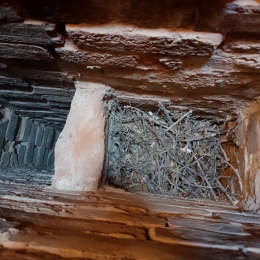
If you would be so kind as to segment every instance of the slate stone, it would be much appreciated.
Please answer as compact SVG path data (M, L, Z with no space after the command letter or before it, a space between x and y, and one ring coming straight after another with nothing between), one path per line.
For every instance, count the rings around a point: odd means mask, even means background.
M38 125L36 133L35 144L36 146L40 146L42 144L43 138L44 130L42 126Z
M41 148L37 146L35 147L34 148L33 161L33 166L36 167L36 163L38 151L38 150Z
M28 143L26 145L26 150L24 160L24 164L27 166L32 164L33 160L34 148L34 144Z
M8 151L12 153L15 152L16 152L15 149L15 141L10 141L7 143L8 149Z
M18 157L16 153L14 152L12 152L10 158L10 162L9 167L16 168L19 166L18 161Z
M37 169L41 169L43 165L43 162L46 148L43 146L39 147L36 147L36 151L35 155L34 164Z
M42 102L39 101L35 102L35 100L29 100L29 99L25 101L19 101L13 100L15 101L9 101L9 103L11 106L20 109L18 108L27 109L48 109L49 107L49 105L45 102L44 101Z
M22 141L27 142L29 139L30 134L32 126L32 120L31 120L27 117L23 117L22 120L20 128L19 141Z
M15 91L15 88L21 88L21 90L28 88L29 88L29 84L25 81L20 78L13 77L9 77L2 75L0 75L0 88L1 86L3 90L8 91L8 89L6 89L6 86L10 86L14 88Z
M45 50L45 48L38 46L21 44L7 43L0 43L0 58L15 59L32 60L49 61L53 60L53 58L46 48Z
M50 87L46 86L32 85L33 91L34 94L41 95L50 95L63 96L72 98L74 96L75 90L73 89L68 89L60 88ZM56 100L52 101L55 102Z
M42 163L42 169L47 169L47 164L49 152L50 150L49 149L45 149L44 155Z
M0 125L0 155L1 153L1 152L3 149L5 137L7 127L8 123L8 121L4 121L6 122L1 122Z
M53 170L54 168L54 151L53 150L51 151L50 152L48 156L47 165L47 169L49 170Z
M55 132L55 136L54 145L55 145L61 133L61 131L56 130Z
M56 34L55 29L55 24L47 24L43 22L38 24L22 23L6 23L0 24L0 42L20 43L47 46L59 45L63 44L63 40L61 36ZM54 37L49 36L51 32Z
M0 168L7 168L9 166L11 153L9 152L3 152L1 156L0 164Z
M46 148L50 148L49 149L53 146L55 134L54 129L51 127L49 127L48 135L47 137L46 144Z
M9 167L13 168L17 168L18 166L18 160L15 147L15 142L13 141L14 142L10 142L9 146L9 150L10 154L11 154L10 159Z
M24 159L26 150L26 146L24 145L20 145L17 147L18 159L18 163L20 167L24 166Z
M28 142L32 145L34 146L36 137L36 133L38 126L38 124L37 123L33 123L31 129L29 138Z
M10 117L6 132L5 138L8 142L9 141L15 140L15 135L16 137L18 122L18 117L15 113L15 112L12 111L10 114Z
M43 138L42 136L43 141L42 139L42 145L45 146L46 146L47 142L47 139L49 134L50 128L49 127L45 127L44 129Z
M6 98L0 97L0 106L4 104L7 104L8 102L8 100ZM0 92L1 94L1 90Z
M72 96L66 96L50 95L43 95L42 97L49 101L54 101L58 102L57 101L62 103L66 103L70 104L72 100Z

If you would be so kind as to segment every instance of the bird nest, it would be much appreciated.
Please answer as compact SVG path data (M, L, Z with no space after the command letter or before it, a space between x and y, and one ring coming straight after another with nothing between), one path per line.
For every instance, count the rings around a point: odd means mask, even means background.
M227 142L227 135L233 131L229 131L224 135L225 121L215 118L207 119L195 114L191 111L178 110L169 104L165 105L160 102L152 111L128 104L122 104L118 101L113 101L110 113L108 139L108 158L107 171L108 183L114 186L122 188L129 191L148 192L167 195L184 198L209 199L218 200L225 198L234 204L240 191L230 189L231 184L235 183L239 185L231 185L241 189L241 180L237 169L231 164L226 152L223 148L223 143ZM224 174L227 168L230 168L232 173L228 177Z

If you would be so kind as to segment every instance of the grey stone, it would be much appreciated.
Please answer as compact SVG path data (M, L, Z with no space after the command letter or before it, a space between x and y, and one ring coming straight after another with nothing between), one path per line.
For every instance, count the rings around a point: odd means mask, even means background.
M39 95L50 95L63 96L68 97L72 99L73 95L74 95L75 91L73 88L72 90L70 89L58 88L46 86L42 86L32 85L33 89L33 93ZM55 102L56 100L52 101Z
M0 105L7 104L8 102L8 100L6 98L0 97ZM1 90L0 92L1 94Z
M0 43L0 57L10 59L15 59L32 60L49 61L53 60L53 58L46 48L45 50L45 48L38 46L21 44L7 43Z
M49 127L45 127L44 129L42 144L44 146L46 146L47 140L49 133L49 129L50 131Z
M35 142L37 129L38 125L37 123L33 123L31 129L30 133L29 140L28 140L30 144L34 146Z
M18 161L18 157L16 153L14 152L12 152L10 158L10 162L9 167L16 168L19 166Z
M31 131L32 124L32 120L31 120L27 117L23 117L22 120L20 128L19 141L23 141L25 142L29 140L30 133Z
M36 146L40 146L42 144L43 138L44 130L42 126L38 125L38 127L36 133L35 144Z
M11 86L17 88L22 88L20 89L28 88L29 86L29 84L25 81L20 78L12 77L8 77L1 75L0 78L0 87L3 87L3 90L7 91L8 91L8 89L6 90L6 86Z
M20 145L17 147L18 159L18 163L20 167L24 166L24 159L26 150L26 146L24 145Z
M35 159L34 164L37 169L41 169L43 165L43 162L46 148L43 146L39 147L36 148Z
M46 148L50 148L52 147L54 142L53 143L54 139L54 133L55 135L54 130L52 127L49 127L48 135L47 137L46 144Z
M0 164L0 168L7 168L9 166L11 153L9 152L3 152L1 156Z
M44 155L42 163L42 169L47 169L47 164L49 152L50 150L49 149L45 149Z
M54 143L55 141L55 145L61 133L61 131L56 130L55 133L55 140Z
M0 125L0 154L1 156L1 152L3 149L4 143L6 131L8 123L8 121L4 121L6 122L1 122Z
M13 112L10 112L10 117L6 132L5 137L6 140L9 141L15 140L16 133L17 131L18 121L18 117L15 113L15 112L11 111Z
M54 168L54 152L52 149L49 153L47 163L47 169L49 170L53 170Z
M26 166L30 166L32 164L33 160L34 148L34 144L30 143L27 143L26 146L26 150L24 159L24 163Z
M72 96L66 96L50 95L43 95L42 97L49 101L53 101L55 102L59 101L58 102L70 104L72 100Z
M34 148L33 159L33 163L32 163L35 168L36 166L36 165L38 150L41 148L37 146L35 147Z
M21 23L2 23L0 26L0 42L20 43L37 45L46 46L59 45L63 44L63 40L61 36L56 34L55 28L55 24L49 24L43 23L39 24ZM55 36L53 37L50 36L50 33Z
M8 151L11 152L11 153L16 152L15 149L15 141L9 141L8 144Z
M49 106L43 99L43 102L38 102L40 101L35 102L34 100L27 100L25 101L9 101L9 104L13 107L17 108L32 109L48 109L49 107Z

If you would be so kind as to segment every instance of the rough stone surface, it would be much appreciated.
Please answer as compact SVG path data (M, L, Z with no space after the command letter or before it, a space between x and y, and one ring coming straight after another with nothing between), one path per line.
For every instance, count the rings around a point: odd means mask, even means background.
M69 259L136 259L167 260L178 259L183 260L196 259L259 259L260 251L259 230L260 218L257 214L240 212L238 208L215 202L170 199L156 195L133 194L109 188L95 192L81 192L59 191L44 187L39 187L40 183L48 183L49 176L44 172L31 174L25 171L17 172L6 171L6 174L0 173L0 178L10 182L0 184L0 242L1 246L0 253L1 259ZM20 182L12 183L11 178L26 175L34 185L26 186Z
M61 48L56 48L56 52L60 60L64 62L76 64L84 66L86 70L99 69L103 69L107 67L120 67L125 69L134 68L138 65L136 58L139 55L113 55L108 53L104 53L106 54L85 51L78 48L72 43L67 40L65 46ZM97 65L99 67L93 67Z
M27 168L40 170L49 170L50 174L52 174L54 169L54 160L53 156L55 143L60 132L60 130L47 125L47 126L37 120L34 120L27 117L23 117L16 115L14 111L9 109L5 109L0 112L2 119L0 119L0 172L2 168L23 169Z
M256 0L234 0L227 3L220 8L208 12L204 20L204 24L208 25L204 27L198 27L201 29L209 27L212 31L213 30L225 33L229 32L250 33L260 33L260 3Z
M222 42L222 35L220 34L197 32L173 32L165 30L138 29L133 27L119 26L108 25L108 26L94 26L89 27L85 26L74 26L70 25L65 28L70 38L77 46L83 49L92 49L102 51L125 52L146 54L147 53L152 54L176 56L210 56L213 52Z
M34 60L38 60L49 61L53 59L53 58L49 52L45 49L39 46L21 44L7 43L0 43L0 57L3 58L15 59Z
M11 112L10 110L6 112L10 114L9 117L10 115L10 117L6 132L5 138L7 141L14 140L15 136L17 131L18 119L17 115L12 111Z
M32 124L32 120L31 120L27 117L23 117L25 118L22 118L21 126L19 134L19 139L17 140L22 141L28 141L30 135Z
M7 125L8 125L8 121L6 120L1 120L0 123L0 153L2 152L4 144L6 131Z
M53 178L53 187L58 189L71 190L97 190L103 168L104 158L105 136L104 134L105 120L105 115L103 99L109 88L104 85L87 82L76 82L76 92L72 102L70 111L64 128L56 144L55 151L55 174Z
M51 0L46 0L45 4L23 1L22 6L26 9L24 22L11 23L6 20L1 24L3 31L0 43L4 57L0 73L8 87L0 86L1 101L4 105L11 100L16 111L20 111L23 115L41 118L46 123L52 121L53 126L65 117L61 113L68 113L71 99L59 99L59 96L66 96L65 88L73 88L73 79L98 82L123 91L147 95L167 96L177 105L189 106L200 111L217 112L221 115L225 113L232 114L237 107L241 107L247 102L260 95L258 85L259 77L259 40L256 34L258 29L259 2L251 0L203 2L195 0L190 2L175 1L171 4L166 0L150 3L146 1L139 3L133 0L121 1L117 6L102 0L89 2L79 1L78 5L72 6L57 1L55 9ZM24 80L28 86L18 86L20 80ZM17 95L29 104L21 103ZM63 44L62 38L66 38L65 45L56 47ZM39 113L39 107L47 111ZM18 2L11 7L16 10ZM21 60L13 62L13 58ZM54 93L55 99L50 97ZM56 88L62 89L59 93ZM45 21L53 21L49 24ZM42 46L48 46L47 50ZM18 80L15 84L14 79Z
M154 98L167 98L177 106L184 106L201 113L215 114L227 118L236 117L240 110L260 96L259 82L260 78L259 41L259 10L260 2L255 0L199 1L200 0L187 1L173 0L149 1L123 0L115 1L93 0L88 1L80 0L75 4L57 0L36 1L26 0L3 0L0 5L1 34L0 39L0 108L8 107L22 117L28 117L47 127L55 128L55 136L64 126L74 92L74 80L95 82L113 87L120 96L141 98L145 102ZM248 140L251 144L246 152L251 156L240 159L243 163L246 158L255 162L257 157L254 152L258 146L253 140L254 131L244 132L251 133ZM15 140L3 141L1 152L9 152L9 147L18 151L18 143L12 146L12 142L18 142L18 133ZM48 136L41 137L45 131L36 138L32 162L36 162L39 140L43 138L46 146ZM45 147L42 152L48 166L51 149ZM255 174L246 174L246 182L259 178ZM12 165L16 164L15 156L11 154L10 161ZM249 129L258 127L251 123ZM253 195L258 189L251 189ZM22 156L18 154L18 164ZM22 148L26 142L21 140Z
M3 152L1 156L0 165L0 167L4 169L8 167L9 165L11 153L9 152Z
M76 4L70 1L54 0L37 1L27 0L6 0L0 2L0 108L11 107L20 117L26 116L39 123L34 143L31 163L37 170L14 170L9 167L24 167L24 158L29 141L19 140L20 134L27 132L18 122L18 128L13 140L5 140L9 119L0 113L0 166L6 168L0 171L0 259L11 259L153 259L195 259L259 259L260 250L259 233L260 219L258 214L250 214L222 203L182 201L150 195L130 194L112 190L86 193L40 189L39 185L50 184L50 167L53 161L53 149L49 149L47 127L55 128L55 141L66 119L74 89L74 79L96 82L113 87L128 99L130 95L141 99L148 104L155 96L172 100L175 105L187 106L200 112L216 113L220 116L229 118L247 104L256 100L260 94L259 36L260 30L260 0L225 0L217 1L195 0L159 0L120 0L116 1L94 0L78 0ZM251 106L242 112L241 136L239 146L240 173L243 180L243 197L240 208L248 210L259 210L260 205L259 136L259 103ZM88 172L83 167L63 181L59 174L56 183L59 189L69 188L67 182L76 177L74 188L81 189ZM95 160L91 168L101 172L101 153L96 156L94 147L88 146L89 151L81 161L87 162L93 155ZM75 151L66 147L59 155L65 169L74 157L67 157ZM95 129L81 135L91 135L89 142L95 141L93 135L98 135ZM80 110L76 118L91 114ZM86 142L84 137L77 145L85 148ZM41 20L39 23L28 23L29 19ZM42 174L38 169L49 169ZM24 183L38 185L25 187ZM91 105L92 99L83 108ZM90 124L97 123L95 117ZM97 181L91 188L97 188ZM14 180L22 185L13 184ZM103 151L103 142L99 148ZM51 22L50 28L45 24ZM62 47L64 37L66 41Z
M255 211L260 209L260 160L259 162L260 154L260 145L259 141L260 131L260 107L259 102L253 103L247 108L241 112L241 123L239 131L238 140L239 147L240 151L239 162L240 160L240 173L243 179L243 183L244 187L242 195L241 207L246 210L253 210Z
M0 42L19 43L36 45L49 46L53 46L62 45L63 43L62 37L59 34L54 37L49 36L56 34L55 29L55 24L48 24L36 21L26 21L23 23L6 23L0 24Z

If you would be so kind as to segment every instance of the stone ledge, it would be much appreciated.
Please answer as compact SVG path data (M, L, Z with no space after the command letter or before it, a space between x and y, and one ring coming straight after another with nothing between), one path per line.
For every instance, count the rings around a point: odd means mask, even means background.
M175 56L210 56L213 52L222 42L222 35L217 33L211 33L184 31L172 31L160 29L140 29L128 26L112 25L96 26L74 25L67 25L66 30L69 37L79 48L115 52L123 52L139 54L147 54L145 53L153 54Z

